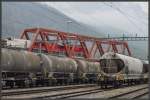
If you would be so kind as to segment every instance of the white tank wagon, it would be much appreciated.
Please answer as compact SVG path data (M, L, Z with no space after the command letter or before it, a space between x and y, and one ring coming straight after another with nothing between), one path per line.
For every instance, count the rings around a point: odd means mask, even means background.
M100 82L105 82L101 84L110 84L114 83L114 86L119 86L117 85L125 83L127 82L129 84L140 82L143 80L143 70L144 72L143 67L144 69L143 65L143 62L140 60L135 58L120 54L111 52L107 52L109 53L105 53L101 58L100 61L101 71L101 75Z
M76 77L77 68L77 64L75 60L70 58L64 57L58 57L49 55L41 54L40 57L41 57L42 65L42 71L43 75L55 83L57 80L57 83L61 83L61 85L64 81L64 83L68 83L73 82Z
M92 82L96 82L98 77L98 75L100 72L100 66L99 62L91 62L83 60L76 60L78 66L77 69L78 67L77 72L78 78L83 82L87 82L85 81Z
M15 85L13 84L23 85L24 83L24 81L28 80L36 76L35 73L36 75L36 73L41 71L40 60L40 58L34 53L21 50L17 50L5 49L3 47L1 54L2 54L1 57L2 74L3 79L3 83L4 83L12 87Z

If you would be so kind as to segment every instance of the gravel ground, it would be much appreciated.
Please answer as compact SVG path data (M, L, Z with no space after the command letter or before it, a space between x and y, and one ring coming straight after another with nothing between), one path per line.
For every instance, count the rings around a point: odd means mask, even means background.
M149 99L149 95L147 94L145 95L144 95L138 99Z
M127 92L132 91L139 88L148 86L146 85L142 85L138 86L126 87L124 88L116 89L108 91L105 91L98 93L91 94L79 96L73 97L70 97L74 99L77 98L90 98L88 99L95 98L109 98L119 94L122 94Z

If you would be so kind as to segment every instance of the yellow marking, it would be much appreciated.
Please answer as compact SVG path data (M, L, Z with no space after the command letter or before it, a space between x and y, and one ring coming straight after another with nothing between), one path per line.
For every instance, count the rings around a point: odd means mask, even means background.
M123 74L120 74L116 75L116 80L124 80L124 75Z

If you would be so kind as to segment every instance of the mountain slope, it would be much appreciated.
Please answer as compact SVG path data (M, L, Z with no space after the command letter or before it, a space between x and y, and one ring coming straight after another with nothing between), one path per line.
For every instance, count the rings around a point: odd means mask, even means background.
M27 28L36 27L40 27L56 29L61 31L72 32L88 35L92 35L98 33L98 32L94 30L90 27L84 25L72 19L55 9L54 8L45 6L41 4L29 2L30 3L24 2L18 2L20 3L14 2L3 2L2 5L2 36L4 37L12 35L13 36L18 37L23 30L23 29ZM69 24L68 29L67 28L67 22L68 20L73 22ZM98 35L101 36L103 36L103 34Z

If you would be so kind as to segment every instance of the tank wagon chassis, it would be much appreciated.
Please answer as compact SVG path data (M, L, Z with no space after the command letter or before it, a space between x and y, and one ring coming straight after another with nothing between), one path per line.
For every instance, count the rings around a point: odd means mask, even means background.
M3 77L2 80L3 88L13 88L18 87L16 88L20 87L18 88L30 87L43 86L47 86L62 85L75 84L90 83L96 83L96 79L95 76L97 76L92 74L90 75L94 77L92 77L88 79L84 78L77 78L77 77L72 79L72 77L71 79L69 73L55 73L53 74L53 78L43 77L42 73L40 76L40 74L35 77L37 78L30 78L29 75L31 73L27 73L13 72L2 72ZM88 77L90 74L87 74ZM74 76L76 76L75 73ZM20 77L17 77L18 76Z
M112 87L116 88L120 87L124 85L129 85L127 86L137 84L142 84L148 82L148 78L133 78L135 77L131 78L128 78L124 79L126 78L121 79L117 79L117 75L116 78L111 78L104 76L103 75L99 81L98 79L98 85L102 87L100 88L108 88L108 86L112 86ZM122 75L121 75L119 76L124 76Z

